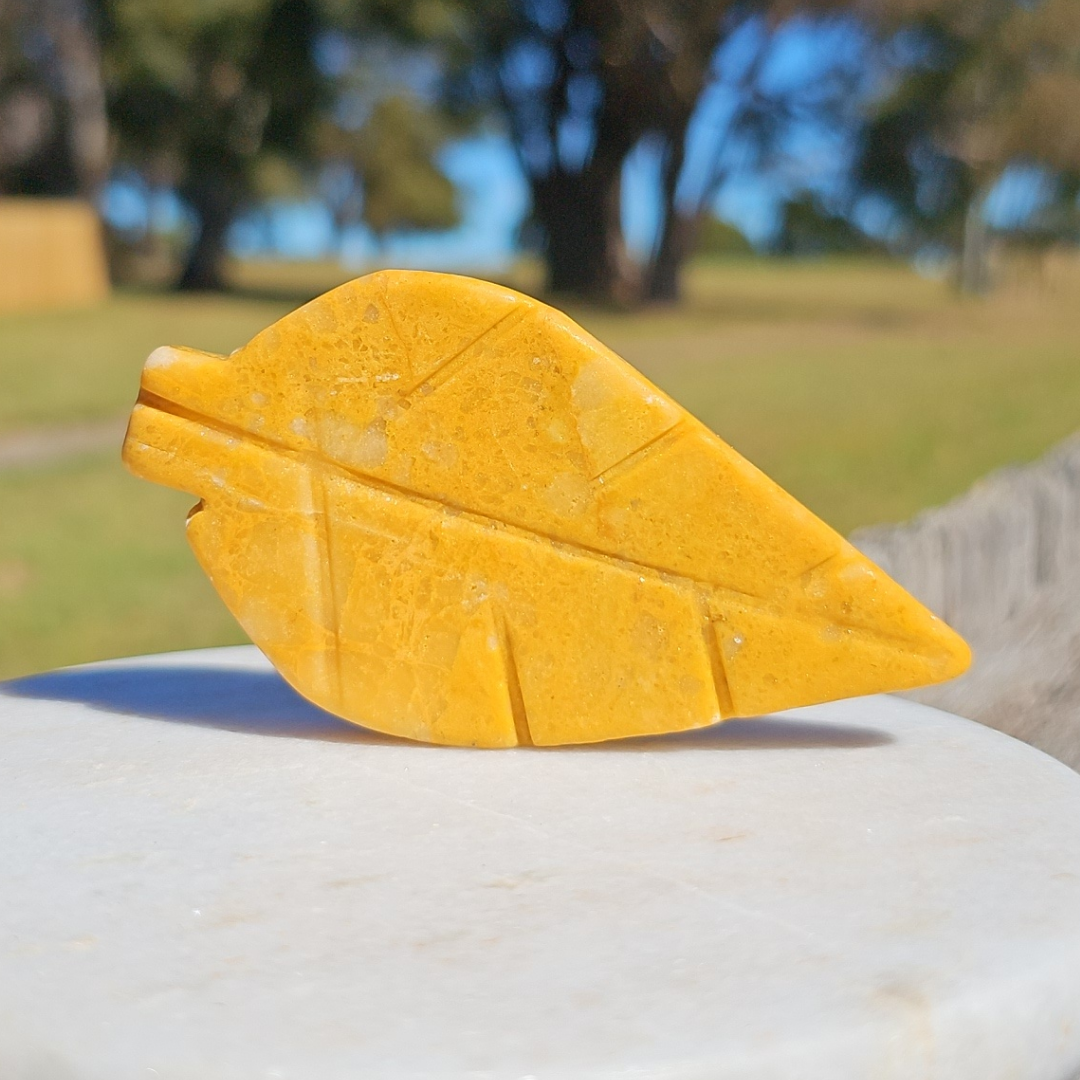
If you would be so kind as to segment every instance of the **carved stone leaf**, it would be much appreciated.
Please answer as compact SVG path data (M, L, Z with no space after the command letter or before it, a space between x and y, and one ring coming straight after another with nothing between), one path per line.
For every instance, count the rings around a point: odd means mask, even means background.
M464 277L386 271L353 281L287 316L227 359L173 348L151 354L124 451L133 471L201 496L187 529L199 560L244 628L300 693L349 720L412 739L487 746L580 742L682 729L843 696L898 689L951 677L968 664L963 642L827 526L565 315L510 290Z

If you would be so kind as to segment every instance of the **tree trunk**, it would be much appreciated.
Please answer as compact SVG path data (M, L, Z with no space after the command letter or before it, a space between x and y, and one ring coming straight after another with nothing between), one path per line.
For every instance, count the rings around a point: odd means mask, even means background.
M546 177L535 179L532 184L534 213L543 230L546 242L545 255L548 271L548 286L553 293L570 294L601 303L627 304L633 301L633 285L626 257L621 228L620 169L606 169L595 166L572 176L560 171Z
M667 146L661 180L662 220L659 241L647 269L644 294L647 301L659 303L677 303L681 296L680 277L682 266L691 253L699 226L698 215L688 216L679 213L676 203L676 192L685 157L685 142L690 116L688 112L674 117L674 122L667 134Z
M962 292L971 295L981 295L990 288L989 252L989 232L984 216L985 207L990 185L984 184L977 188L970 201L965 215L959 276L959 287Z
M657 253L650 268L645 295L647 300L654 303L671 304L679 302L682 297L681 275L684 265L693 253L701 225L701 214L685 215L675 211L670 220L665 223Z
M233 177L205 173L191 179L182 186L181 193L198 216L199 230L178 283L179 289L195 291L223 291L228 287L223 274L228 231L238 212L242 199L242 189Z

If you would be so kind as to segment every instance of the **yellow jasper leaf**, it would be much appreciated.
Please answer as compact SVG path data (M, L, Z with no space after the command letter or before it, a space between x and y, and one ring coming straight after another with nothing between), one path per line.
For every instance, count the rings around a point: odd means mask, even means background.
M350 282L290 314L228 357L163 347L148 358L124 447L124 460L135 473L200 497L186 524L192 548L232 613L289 682L308 699L349 721L411 739L471 746L556 745L672 731L853 695L898 690L953 677L968 667L971 652L959 637L802 505L566 316L511 289L452 275L389 270Z

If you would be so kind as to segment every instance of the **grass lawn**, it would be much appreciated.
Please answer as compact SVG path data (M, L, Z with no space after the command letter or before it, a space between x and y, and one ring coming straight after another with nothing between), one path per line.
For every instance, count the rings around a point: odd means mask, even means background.
M193 558L183 538L184 515L194 501L190 496L141 482L121 468L114 454L95 454L46 470L25 469L0 476L0 678L84 659L245 640Z
M153 348L163 343L187 344L210 351L229 351L290 309L290 303L260 300L122 293L98 309L48 314L9 315L0 319L0 435L36 424L108 418L129 409L138 390L138 367Z
M838 529L902 518L957 494L990 469L1036 456L1080 425L1080 266L1060 272L1052 289L1001 292L988 300L960 300L941 284L924 280L902 267L870 262L788 264L746 262L695 266L684 307L629 315L575 308L571 313ZM183 516L192 499L127 477L112 452L49 465L0 471L0 678L108 655L232 642L243 638L205 581L183 539ZM37 425L111 417L126 412L135 396L141 362L154 345L176 342L227 353L309 294L334 283L336 268L307 268L302 277L287 277L277 268L245 268L245 296L213 299L122 292L101 309L63 314L10 316L0 321L0 436Z

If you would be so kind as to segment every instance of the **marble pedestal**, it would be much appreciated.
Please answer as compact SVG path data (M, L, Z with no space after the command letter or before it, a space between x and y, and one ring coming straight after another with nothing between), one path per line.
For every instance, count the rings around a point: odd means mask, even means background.
M252 648L149 657L59 672L0 687L0 1078L11 1080L911 1080L1066 1080L1080 1070L1080 775L990 729L894 698L868 698L677 736L590 748L477 752L406 744L342 725L294 696Z

